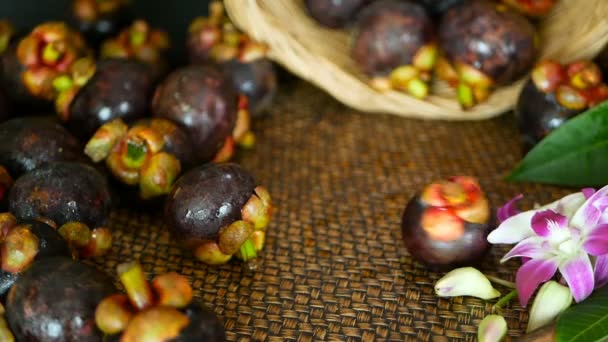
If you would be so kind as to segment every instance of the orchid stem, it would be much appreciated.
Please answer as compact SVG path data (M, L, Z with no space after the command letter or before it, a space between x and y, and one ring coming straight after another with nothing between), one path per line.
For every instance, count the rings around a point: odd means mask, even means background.
M516 288L516 284L512 282L501 279L493 276L487 275L485 275L488 280L495 283L506 287L511 289L515 289Z
M512 300L516 298L518 295L517 290L513 290L503 297L493 306L492 310L493 312L498 311L499 311L505 306Z

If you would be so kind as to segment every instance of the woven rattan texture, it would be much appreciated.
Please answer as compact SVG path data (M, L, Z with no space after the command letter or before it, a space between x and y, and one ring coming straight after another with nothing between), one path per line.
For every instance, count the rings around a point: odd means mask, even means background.
M476 340L477 325L483 317L491 312L492 303L472 298L440 299L433 295L433 284L442 274L428 271L410 258L401 241L400 217L407 200L426 183L444 176L462 174L477 176L494 207L521 192L528 194L523 206L551 201L569 190L536 185L508 184L501 179L521 157L514 118L510 115L483 122L453 123L408 120L392 116L361 114L342 106L320 91L302 82L284 87L270 115L256 122L258 144L255 150L240 155L238 160L255 174L260 183L268 187L278 208L269 230L261 267L257 272L247 273L237 261L221 267L208 267L196 261L172 242L162 223L160 214L123 211L114 212L112 221L116 241L111 255L97 263L113 274L117 263L139 257L150 275L175 270L190 277L199 296L223 318L229 341L421 341ZM499 265L498 261L506 248L494 248L481 267L485 272L513 281L516 264ZM503 312L509 324L509 336L516 337L526 328L527 312L514 304ZM499 287L504 295L508 289Z

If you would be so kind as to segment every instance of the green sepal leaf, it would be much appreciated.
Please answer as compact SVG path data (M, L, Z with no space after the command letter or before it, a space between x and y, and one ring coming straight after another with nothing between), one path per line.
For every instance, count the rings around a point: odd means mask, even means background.
M599 105L571 119L544 139L527 154L520 164L506 179L513 181L527 181L566 186L600 186L608 184L608 135L608 101Z
M558 318L556 326L556 342L583 342L604 341L608 340L608 285L595 291L592 295L582 302L569 308Z

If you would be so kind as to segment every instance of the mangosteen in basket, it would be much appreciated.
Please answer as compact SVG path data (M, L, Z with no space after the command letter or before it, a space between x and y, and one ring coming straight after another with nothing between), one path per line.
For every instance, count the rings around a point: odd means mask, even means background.
M194 153L193 157L196 163L225 159L226 149L231 156L231 151L234 144L235 134L241 136L238 119L242 113L239 103L239 99L229 76L219 68L211 65L192 65L174 70L158 87L153 99L152 108L154 116L167 119L185 127L188 131Z
M425 8L419 4L407 1L387 0L379 0L363 9L355 26L352 38L351 55L363 73L369 77L371 86L381 91L392 89L404 91L417 98L425 98L429 92L429 86L432 70L436 62L437 52L436 37L433 23Z
M102 299L115 291L111 279L103 273L92 267L63 257L56 257L40 260L32 264L28 270L23 273L15 283L9 292L6 304L6 317L17 341L74 341L85 342L102 341L104 336L95 323L95 310L97 305Z
M487 237L491 229L491 216L488 202L479 185L473 178L462 176L457 176L429 184L409 201L404 211L402 219L402 236L406 247L412 257L418 261L434 269L444 269L473 264L479 261L489 248Z
M557 128L561 127L565 122L586 110L608 99L608 86L602 82L602 73L597 65L588 61L579 61L564 65L554 61L543 61L533 69L531 78L522 89L515 107L515 111L522 140L523 151L526 152Z
M525 75L532 67L536 59L537 49L534 26L524 17L517 13L497 4L484 0L471 0L450 8L442 17L439 30L440 45L446 58L439 61L437 67L437 74L456 88L458 100L462 107L466 109L486 100L494 87L509 84Z
M366 5L375 0L306 0L305 5L309 15L321 25L331 28L343 28L354 22L359 11Z
M154 89L154 76L149 66L138 62L124 59L107 59L99 61L96 66L93 60L82 60L76 63L70 75L63 75L65 85L56 101L57 111L69 130L84 140L90 138L96 130L106 123L115 119L121 119L127 122L132 122L148 114L149 105Z
M9 195L9 210L20 220L28 220L44 218L52 221L59 227L58 232L79 252L82 257L88 257L101 255L111 248L111 234L105 226L108 222L111 207L110 192L105 178L91 166L75 162L53 162L40 167L18 178L11 189Z
M159 29L152 28L147 21L137 20L123 30L116 36L107 40L102 44L100 54L102 58L107 58L128 59L140 62L148 65L152 69L153 80L159 80L165 75L169 67L166 54L170 44L168 33Z
M97 47L105 40L117 35L120 31L131 23L133 18L128 0L72 0L70 10L70 23L80 31L91 46Z
M10 213L0 213L0 233L2 237L2 241L0 244L0 296L4 296L19 277L21 273L28 269L35 262L50 257L59 256L70 257L71 253L66 242L54 228L43 222L35 220L22 221L18 223L17 219Z
M110 340L129 342L142 341L172 341L176 342L199 341L219 342L226 340L223 325L213 312L197 301L193 299L193 291L187 278L174 272L158 275L149 283L139 262L129 262L121 264L117 267L119 278L127 294L113 294L103 299L96 308L95 317L98 328L103 331Z
M10 174L14 179L43 165L57 161L85 161L81 143L64 128L52 119L45 117L18 117L0 124L0 163Z
M193 163L192 155L193 151L188 133L183 127L163 118L154 118L137 121L130 129L120 118L103 125L95 134L88 143L84 152L95 162L105 161L107 167L115 178L123 184L138 186L141 199L148 199L167 194L181 171L182 167L189 168Z
M263 248L265 234L273 209L270 196L265 188L258 186L249 172L235 164L207 164L191 170L185 174L176 182L165 203L165 220L173 236L185 247L191 249L199 260L214 265L226 263L235 255L247 262L257 257L257 252Z
M12 43L0 58L0 85L21 112L45 108L57 95L55 80L63 74L67 72L75 61L90 54L83 38L78 32L71 29L64 22L47 22L37 26L25 37Z
M549 13L555 4L557 0L503 0L503 2L517 10L522 13L526 15L534 17L538 17L543 16Z

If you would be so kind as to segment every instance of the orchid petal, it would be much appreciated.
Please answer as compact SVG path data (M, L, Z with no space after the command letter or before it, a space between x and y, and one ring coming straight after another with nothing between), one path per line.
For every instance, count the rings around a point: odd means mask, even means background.
M568 284L574 298L577 303L580 302L589 296L593 290L594 286L594 277L591 263L588 255L581 251L578 256L559 266L559 269L562 275Z
M520 213L520 212L516 207L516 203L522 199L524 194L520 194L510 200L504 205L497 210L497 217L498 221L502 223L503 222L509 218L516 215Z
M542 285L533 303L531 308L526 332L530 332L546 325L553 321L557 316L571 305L573 297L569 288L554 281L549 281Z
M511 258L516 257L537 258L541 258L545 256L546 252L542 245L543 240L538 237L533 236L525 239L520 242L514 247L501 259L501 263L506 261Z
M535 289L542 283L550 279L555 273L559 265L555 261L548 259L534 259L527 262L520 267L516 275L516 286L521 306L525 308Z
M480 322L478 330L478 342L498 342L502 340L506 334L508 329L506 320L503 316L497 315L488 315Z
M449 272L443 277L436 282L435 287L435 292L437 296L442 297L471 296L483 299L492 299L500 296L500 292L493 288L492 285L485 275L478 270L472 267L465 267L455 269Z
M532 228L536 234L542 237L548 237L553 229L560 228L566 228L568 224L568 218L550 209L546 209L548 210L539 211L533 216L531 220L531 224Z
M601 189L595 192L576 212L572 218L571 225L583 229L588 229L592 228L596 226L603 212L598 208L598 204L606 205L603 199L608 196L608 186L606 186Z
M555 202L556 206L554 209L550 207L553 203L548 206L541 207L540 209L552 209L565 216L571 218L577 211L585 202L587 200L582 192L579 192L570 194Z
M596 227L590 232L583 245L584 250L588 253L592 255L597 256L608 254L608 224L603 224Z
M588 199L597 191L593 188L585 188L581 190L586 199Z
M594 268L594 273L595 287L598 288L603 286L608 283L608 255L603 255L596 258Z

